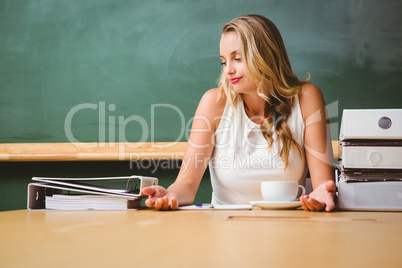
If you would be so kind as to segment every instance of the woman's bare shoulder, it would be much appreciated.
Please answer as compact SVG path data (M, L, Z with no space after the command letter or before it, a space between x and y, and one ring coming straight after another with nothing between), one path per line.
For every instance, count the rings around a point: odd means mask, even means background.
M308 84L303 85L300 92L298 96L299 98L300 106L304 120L316 112L323 109L325 105L324 99L320 89L316 86L312 84L308 83Z
M204 93L203 97L201 99L197 109L196 116L203 116L207 117L212 124L213 124L216 128L219 122L219 119L222 115L223 114L226 102L226 98L225 94L221 94L221 89L217 88L213 88Z
M200 107L211 111L214 115L215 116L219 115L220 110L222 114L226 103L226 96L223 94L221 94L221 89L217 88L213 88L204 93L203 97L202 97L199 105L199 109Z
M222 91L220 88L213 88L204 93L203 99L204 97L207 98L209 102L210 101L214 102L218 105L225 105L226 101L226 96Z
M308 83L306 84L304 84L301 88L301 90L299 94L299 97L304 99L317 98L317 97L321 98L322 96L321 90L316 86L314 84Z

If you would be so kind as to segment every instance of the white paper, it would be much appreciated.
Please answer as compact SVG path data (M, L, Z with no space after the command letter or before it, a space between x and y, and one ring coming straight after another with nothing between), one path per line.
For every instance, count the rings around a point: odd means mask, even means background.
M124 210L128 209L128 205L129 199L122 197L118 197L103 195L58 195L46 196L46 200L45 203L46 209L59 210Z
M245 210L252 209L252 205L211 205L209 206L206 204L201 205L197 205L183 206L179 207L179 209L188 210L231 210Z

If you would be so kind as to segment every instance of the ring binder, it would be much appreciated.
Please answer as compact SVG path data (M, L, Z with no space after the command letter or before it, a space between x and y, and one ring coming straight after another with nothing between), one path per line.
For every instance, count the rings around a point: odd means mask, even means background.
M35 177L31 179L36 182L28 184L28 200L27 204L28 210L44 210L48 208L47 203L52 202L52 207L56 203L60 209L75 210L77 209L107 209L115 207L118 209L130 209L141 207L141 201L144 196L141 189L158 184L158 178L139 176L134 176L114 177L90 178L57 178ZM99 185L99 183L110 182L117 182L119 181L125 181L126 188L107 187ZM103 208L102 205L96 204L97 199L91 197L102 197L98 200L110 202ZM126 208L121 207L122 200L127 204ZM68 201L81 202L74 207L74 203ZM60 195L64 196L61 201ZM77 193L72 195L71 191ZM88 199L88 194L92 196ZM91 199L91 204L88 203ZM121 205L117 206L118 202Z

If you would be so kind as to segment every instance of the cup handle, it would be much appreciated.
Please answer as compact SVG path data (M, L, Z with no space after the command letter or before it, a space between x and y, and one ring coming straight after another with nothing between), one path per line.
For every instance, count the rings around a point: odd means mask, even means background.
M305 195L305 187L301 185L298 185L298 188L301 188L302 192L300 196L298 196L296 200L300 200L300 197L304 195Z

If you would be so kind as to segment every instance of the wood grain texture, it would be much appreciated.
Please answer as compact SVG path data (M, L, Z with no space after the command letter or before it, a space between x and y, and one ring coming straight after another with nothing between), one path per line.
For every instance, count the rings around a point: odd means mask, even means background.
M401 250L402 246L402 213L366 212L311 212L300 210L220 210L172 211L158 212L151 208L137 211L30 211L24 210L0 212L0 247L2 254L0 261L0 267L30 267L40 264L45 267L52 267L56 262L58 267L170 267L176 266L197 268L202 267L366 267L399 267L402 262Z
M111 161L146 160L179 160L183 159L185 150L188 142L160 142L150 143L146 143L6 143L0 144L0 161ZM335 160L341 155L341 149L338 141L332 141L333 156Z
M20 143L0 144L0 161L116 161L120 160L124 161L133 160L177 160L183 158L187 142L177 142L173 143L163 142L157 142L155 143L101 143Z

